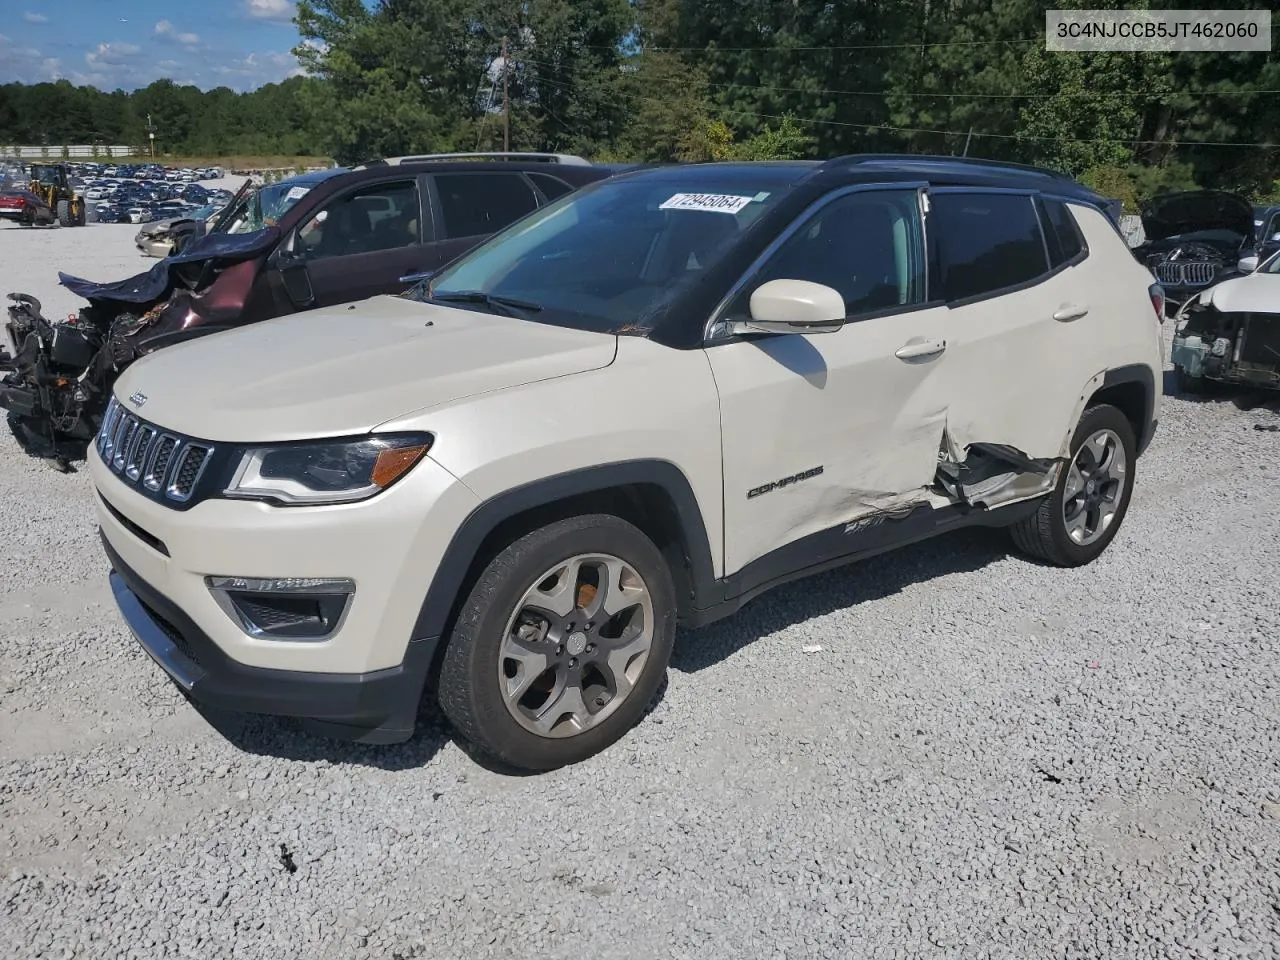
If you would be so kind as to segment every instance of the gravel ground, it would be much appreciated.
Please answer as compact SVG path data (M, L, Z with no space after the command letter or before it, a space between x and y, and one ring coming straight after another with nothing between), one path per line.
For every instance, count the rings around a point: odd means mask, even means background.
M1280 434L1252 429L1280 423L1272 409L1168 397L1157 439L1139 467L1135 501L1120 536L1099 562L1078 571L1047 570L1010 555L999 532L962 534L772 592L729 621L681 636L664 697L646 721L601 757L543 777L507 778L478 765L432 724L402 748L356 748L303 737L285 722L230 717L211 725L181 700L122 627L110 602L85 473L63 476L23 458L6 436L0 446L0 939L9 958L381 958L992 957L1280 957L1280 709L1276 702L1280 608ZM110 280L145 262L131 253L131 227L101 227L36 235L0 228L4 288L29 290L60 311L76 305L52 286L56 268Z

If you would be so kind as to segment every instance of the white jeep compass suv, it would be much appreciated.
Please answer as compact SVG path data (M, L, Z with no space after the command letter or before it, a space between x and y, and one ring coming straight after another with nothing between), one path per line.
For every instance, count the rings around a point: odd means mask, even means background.
M640 719L665 673L677 625L705 625L781 582L967 525L1008 526L1022 551L1056 566L1091 562L1115 536L1130 500L1136 460L1154 432L1161 390L1161 297L1092 192L1048 170L942 158L854 156L829 161L692 165L634 171L583 189L534 212L400 297L387 296L249 326L165 349L133 365L121 379L89 459L117 605L145 649L196 704L304 718L313 730L374 744L408 739L427 688L465 741L506 765L541 770L580 760L608 746Z

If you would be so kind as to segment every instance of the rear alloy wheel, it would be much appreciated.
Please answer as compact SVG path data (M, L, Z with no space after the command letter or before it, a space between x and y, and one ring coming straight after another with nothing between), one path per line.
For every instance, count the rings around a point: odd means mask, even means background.
M1128 507L1133 487L1136 446L1132 427L1125 415L1115 406L1100 404L1086 410L1073 436L1070 461L1060 475L1052 493L1042 501L1037 512L1017 522L1010 528L1015 543L1024 553L1058 566L1071 567L1087 564L1100 555L1116 534Z
M637 722L654 697L669 660L675 627L674 590L662 554L639 529L616 517L594 514L553 523L514 542L489 564L463 607L445 653L439 683L440 704L461 735L479 751L506 765L532 770L546 770L581 761L612 744Z

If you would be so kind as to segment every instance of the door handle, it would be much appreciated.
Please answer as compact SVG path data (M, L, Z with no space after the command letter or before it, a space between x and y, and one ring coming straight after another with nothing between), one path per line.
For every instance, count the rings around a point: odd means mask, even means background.
M1088 312L1088 307L1086 306L1071 304L1064 304L1053 314L1053 318L1057 321L1064 322L1069 322L1084 317Z
M895 352L895 356L900 359L907 360L928 358L942 353L946 348L946 340L932 340L917 338L907 342Z

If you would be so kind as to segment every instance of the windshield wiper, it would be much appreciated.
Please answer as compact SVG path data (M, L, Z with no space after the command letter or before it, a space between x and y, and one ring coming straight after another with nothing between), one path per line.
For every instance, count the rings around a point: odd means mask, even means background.
M457 291L431 294L428 299L433 301L481 304L495 308L509 316L519 317L520 312L539 312L544 308L535 302L490 294L472 289L471 291Z

